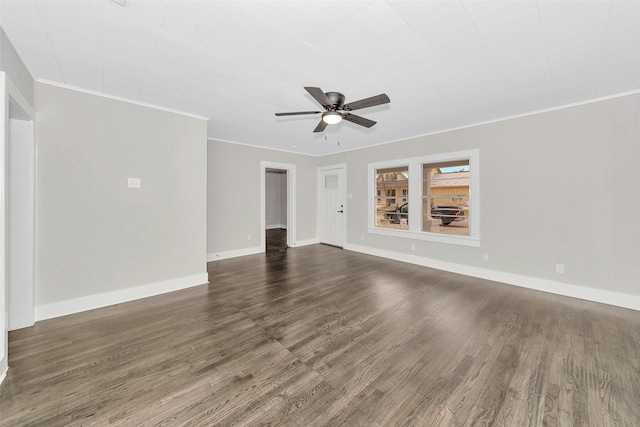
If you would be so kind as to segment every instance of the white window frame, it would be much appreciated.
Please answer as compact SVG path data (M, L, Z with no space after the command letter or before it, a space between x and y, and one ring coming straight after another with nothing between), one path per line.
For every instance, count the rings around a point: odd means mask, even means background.
M368 164L368 233L396 237L475 247L480 247L480 232L479 228L480 218L480 159L479 149L472 149L453 152L436 154L405 159L401 159L372 163ZM464 236L422 231L421 226L421 221L409 221L409 230L387 228L376 226L376 170L395 167L408 166L409 172L408 198L409 204L409 218L422 218L422 169L424 164L438 163L451 161L468 161L470 170L469 223L469 236Z
M409 172L409 164L400 160L397 161L384 162L372 164L375 165L383 165L387 164L390 166L375 166L372 170L370 163L369 168L369 186L368 184L369 191L368 198L369 220L368 228L370 233L371 228L390 230L390 228L387 228L376 226L377 204L377 191L376 170L383 169L391 167L396 168L402 168L406 167ZM410 179L407 182L409 189L411 188ZM382 197L389 197L386 192ZM412 194L410 190L408 194ZM376 193L376 197L372 196ZM408 200L411 196L407 196ZM398 197L396 194L394 197ZM407 231L406 229L401 231Z

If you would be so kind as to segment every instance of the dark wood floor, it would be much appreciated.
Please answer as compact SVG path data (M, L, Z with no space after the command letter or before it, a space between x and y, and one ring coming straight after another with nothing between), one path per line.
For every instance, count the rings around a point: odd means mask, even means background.
M278 251L282 252L287 250L287 230L278 228L276 229L266 229L266 251L269 252L274 251Z
M523 426L640 426L640 312L551 295L350 252L320 244L210 263L210 285L46 321L10 334L10 371L0 390L0 424L15 426L124 425L457 426L478 425Z

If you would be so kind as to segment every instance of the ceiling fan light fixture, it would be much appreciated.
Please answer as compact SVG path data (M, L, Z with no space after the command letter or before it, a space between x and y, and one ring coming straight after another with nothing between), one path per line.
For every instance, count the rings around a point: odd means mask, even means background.
M334 111L330 111L322 114L322 119L325 123L330 124L336 124L343 120L342 119L342 114Z
M321 120L313 131L315 133L325 131L328 125L340 123L343 120L368 128L374 126L376 122L352 113L351 111L383 104L389 103L391 99L385 94L381 94L346 104L344 95L338 92L323 92L322 88L314 87L303 87L307 92L323 107L325 111L303 111L275 113L276 116L290 116L297 115L318 114L322 113Z

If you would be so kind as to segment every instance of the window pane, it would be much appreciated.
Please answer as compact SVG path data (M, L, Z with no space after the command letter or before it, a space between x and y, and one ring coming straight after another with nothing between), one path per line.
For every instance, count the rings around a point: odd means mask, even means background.
M376 215L375 226L387 228L408 229L408 166L382 169L375 170L376 182Z
M427 164L423 164L422 210L423 220L422 231L469 236L469 229L470 173L468 160L451 162Z
M338 187L338 176L339 175L336 174L332 175L326 175L325 178L325 189L337 189Z

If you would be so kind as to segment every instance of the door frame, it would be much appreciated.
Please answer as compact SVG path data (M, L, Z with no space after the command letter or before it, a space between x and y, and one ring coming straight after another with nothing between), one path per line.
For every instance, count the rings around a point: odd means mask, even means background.
M17 106L27 115L31 122L33 127L32 137L35 144L35 111L28 101L22 94L18 88L4 72L0 70L0 162L3 166L0 170L0 234L5 244L0 245L0 332L1 336L0 351L0 383L4 380L8 367L8 314L9 310L7 272L8 263L7 261L9 248L6 244L7 216L7 208L8 196L6 192L7 174L7 147L8 143L7 139L9 124L9 102L13 102ZM31 214L34 224L34 235L32 245L33 250L32 269L32 275L35 282L35 200L33 200L33 211L26 214ZM29 308L29 316L33 316L35 322L35 299ZM33 197L35 197L35 168L34 166ZM32 299L35 294L35 283L32 283ZM34 163L36 160L37 153L34 152Z
M260 243L262 252L266 252L266 175L267 169L274 169L283 170L287 172L287 237L287 246L291 247L295 247L296 237L296 165L292 164L280 163L265 161L260 161L260 189L261 193L260 200Z
M6 233L5 237L6 247L6 271L8 302L8 329L13 330L31 326L35 323L35 154L35 124L31 117L21 107L12 96L9 96L9 132L4 134L10 136L5 141L5 209ZM18 114L13 118L11 111Z
M320 240L322 225L321 220L322 216L321 209L321 203L322 193L324 190L324 183L322 179L322 172L339 169L342 169L344 182L344 210L345 215L342 215L342 229L344 234L342 243L343 247L347 244L347 225L348 203L349 195L347 191L347 164L344 163L330 165L317 167L317 196L316 205L317 209L316 216L316 221L317 237L320 242Z

